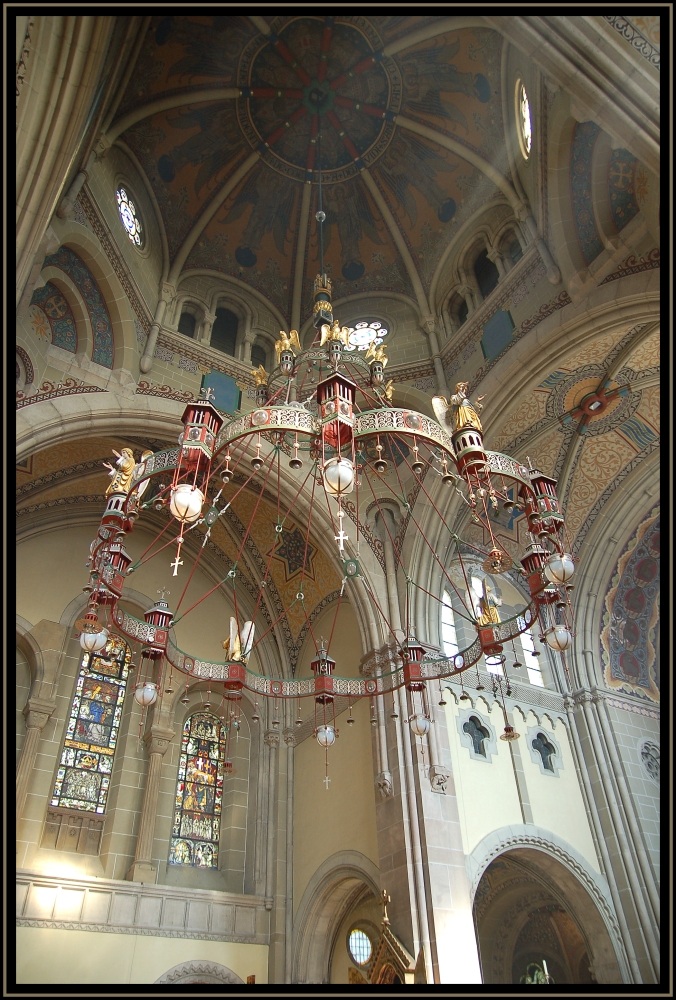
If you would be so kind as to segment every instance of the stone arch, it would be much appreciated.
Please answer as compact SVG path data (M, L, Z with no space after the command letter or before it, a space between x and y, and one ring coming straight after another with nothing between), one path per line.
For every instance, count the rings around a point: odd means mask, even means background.
M17 620L16 631L16 647L25 658L28 667L31 685L36 682L40 683L44 676L44 664L42 651L31 632L27 622L25 627L22 620Z
M297 910L295 943L293 961L293 981L299 983L328 983L330 962L335 936L346 914L368 895L379 896L379 872L373 862L364 855L355 851L344 851L330 857L320 866L308 883Z
M484 983L512 982L512 962L519 935L532 915L538 912L556 911L567 925L574 944L572 966L585 954L596 981L600 983L631 982L628 963L606 882L574 847L550 831L536 826L521 830L513 827L492 831L474 850L468 859L474 915L480 945L484 942L482 959Z
M228 967L212 962L195 960L181 963L173 967L156 980L156 984L174 985L185 984L217 984L236 985L245 984L242 979Z

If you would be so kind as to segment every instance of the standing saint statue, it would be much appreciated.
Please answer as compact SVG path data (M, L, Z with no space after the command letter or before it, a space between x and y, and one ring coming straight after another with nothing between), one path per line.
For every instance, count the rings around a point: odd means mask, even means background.
M469 386L467 382L459 382L456 386L456 392L450 397L452 426L454 431L470 427L482 432L482 425L478 414L482 408L481 401L484 397L477 397L476 407L467 396Z
M477 397L476 406L467 397L468 387L468 382L457 382L455 393L448 399L444 396L437 395L432 398L432 405L439 423L444 427L450 426L451 434L466 428L472 428L480 432L484 431L479 416L479 411L483 408L481 402L484 396Z
M495 595L491 586L484 577L482 588L482 594L479 600L478 615L477 621L480 626L483 626L500 623L500 619L498 611L498 606L502 603L500 598Z

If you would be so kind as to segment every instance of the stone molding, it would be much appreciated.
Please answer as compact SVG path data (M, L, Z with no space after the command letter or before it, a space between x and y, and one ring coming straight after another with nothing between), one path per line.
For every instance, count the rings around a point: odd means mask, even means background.
M231 970L224 966L206 962L193 961L182 963L174 967L154 982L161 984L175 985L180 983L187 984L193 984L197 983L238 985L244 982Z
M16 926L47 928L240 943L269 944L268 933L256 931L258 926L268 928L270 918L265 915L265 900L258 896L242 896L216 891L177 888L168 886L100 879L57 878L26 870L17 872L16 881L17 897Z

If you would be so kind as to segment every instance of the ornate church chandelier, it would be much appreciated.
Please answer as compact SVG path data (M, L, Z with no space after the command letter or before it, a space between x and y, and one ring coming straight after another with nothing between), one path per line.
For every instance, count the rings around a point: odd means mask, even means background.
M255 402L251 412L227 420L212 406L209 389L184 409L178 446L137 458L125 447L111 469L106 508L90 552L87 613L76 624L83 650L103 649L110 633L99 615L107 608L110 626L140 645L142 660L134 696L143 707L155 703L161 684L171 692L171 676L207 683L236 705L245 688L255 700L254 720L258 717L258 698L315 702L315 737L325 748L335 741L334 700L370 698L373 719L376 699L404 686L410 694L410 725L415 735L424 736L429 726L428 682L459 677L483 657L493 663L504 662L503 645L535 625L550 648L563 654L572 643L569 583L574 566L564 543L564 520L558 504L554 480L506 455L485 450L479 410L467 397L467 383L460 382L449 400L437 395L432 402L437 419L391 404L392 382L385 382L386 353L381 343L362 354L346 351L348 331L333 318L330 280L322 273L314 281L314 344L303 351L296 331L279 332L274 371L253 370ZM309 548L311 536L329 536L342 571L341 599L350 599L350 588L362 588L393 656L367 677L338 676L326 637L315 636L308 611L306 632L315 644L311 677L270 677L255 669L256 654L278 622L264 600L271 567L264 567L254 606L241 600L240 582L252 524L263 498L272 498L277 510L274 530L281 544L289 525L301 522L300 545ZM422 644L411 621L411 597L419 585L394 536L383 541L395 566L406 577L406 606L393 622L387 599L375 591L362 566L363 545L373 545L373 516L394 503L413 522L443 577L467 606L475 635L467 647L450 656ZM525 513L530 540L520 561L530 595L517 615L501 621L486 587L478 607L468 601L469 581L461 594L436 552L439 538L455 539L460 565L465 557L453 524L446 524L444 490L456 490L472 522L483 527L486 548L464 547L489 575L509 571L513 560L496 539L492 517L501 505ZM252 522L243 529L237 556L218 585L186 609L181 605L212 530L243 490L254 496ZM221 587L231 604L220 661L203 660L178 647L172 627L205 598ZM123 607L125 581L149 560L163 559L169 580L184 591L172 610L164 592L140 620ZM146 510L165 512L165 522L146 552L134 563L125 546L126 537ZM419 503L434 510L435 540L429 540L415 510ZM305 614L302 581L295 598ZM190 569L186 553L197 551Z

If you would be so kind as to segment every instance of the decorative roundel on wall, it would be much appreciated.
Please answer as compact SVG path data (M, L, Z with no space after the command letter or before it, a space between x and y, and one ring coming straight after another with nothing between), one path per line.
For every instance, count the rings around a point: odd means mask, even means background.
M135 204L124 187L119 187L116 192L118 211L121 221L130 240L133 244L139 248L143 247L145 239L141 220Z
M532 145L532 124L530 104L526 89L522 81L518 79L516 87L516 107L517 129L520 148L524 159L528 160L530 156Z

